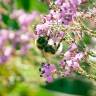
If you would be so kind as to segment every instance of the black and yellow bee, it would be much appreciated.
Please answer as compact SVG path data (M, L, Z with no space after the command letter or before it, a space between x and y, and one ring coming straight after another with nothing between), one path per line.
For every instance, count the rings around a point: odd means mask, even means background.
M47 53L55 54L56 51L54 47L53 49L53 46L48 44L48 38L41 36L43 37L39 37L37 41L37 47L41 50L42 50Z

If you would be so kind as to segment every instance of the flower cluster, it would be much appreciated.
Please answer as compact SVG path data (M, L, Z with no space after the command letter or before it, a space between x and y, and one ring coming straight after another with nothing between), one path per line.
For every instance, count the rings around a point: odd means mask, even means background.
M10 28L7 29L3 28L0 30L0 64L2 64L9 60L10 57L14 55L25 55L32 46L31 43L34 38L34 37L33 33L29 30L29 28L31 25L33 20L38 16L39 16L39 14L35 12L29 13L31 14L26 13L22 10L14 10L14 12L12 12L8 18L12 19L13 20L17 20L19 24L20 28L16 29L18 30L13 30ZM3 22L3 15L1 15L1 22ZM4 14L4 16L8 17L7 16L7 15Z
M61 53L64 54L62 59L60 61L58 65L59 65L61 69L59 71L55 64L53 65L56 67L50 70L51 66L51 62L50 64L45 63L41 68L40 70L42 75L40 76L43 76L47 82L51 82L56 77L53 74L55 68L55 71L57 75L57 77L60 76L69 76L80 68L80 61L86 57L86 48L84 47L84 50L80 50L80 45L78 45L78 42L83 42L81 41L84 36L85 33L82 33L81 28L82 30L81 25L77 25L79 24L78 21L76 21L80 16L82 17L83 15L76 10L78 10L78 6L82 3L86 1L83 0L56 0L55 5L54 4L52 5L56 7L54 7L50 10L49 14L43 17L41 24L38 24L36 27L35 33L37 36L37 45L40 50L42 50L43 54L47 53L56 54L58 51L61 46L61 48L59 55L60 57ZM67 52L62 52L64 51L62 45L65 41L69 46L66 51ZM49 56L45 56L45 58L49 58L47 57ZM49 57L52 59L50 55ZM83 45L85 46L87 45ZM48 60L50 59L46 59ZM49 62L51 61L47 61Z
M80 65L81 64L79 64L81 59L84 57L84 53L82 52L78 52L77 47L75 43L73 43L70 47L67 52L64 53L64 56L63 61L62 59L60 63L61 65L64 70L64 74L62 75L66 76L71 75L69 74L73 72L71 71L75 71L79 69Z
M43 17L42 23L41 24L39 24L36 26L36 32L35 33L37 36L38 37L38 40L37 41L41 40L42 38L46 38L45 42L46 41L46 45L52 45L52 47L54 47L53 49L56 51L57 51L58 48L59 48L60 44L64 38L65 33L64 32L65 30L63 30L63 27L64 27L69 24L69 23L72 22L74 17L75 17L76 14L77 5L79 5L79 3L81 3L81 2L77 1L76 5L75 3L73 4L72 0L68 2L67 1L65 2L61 0L61 1L57 0L55 3L56 3L56 7L59 8L57 10L55 9L54 10L52 9L52 10L51 9L49 14ZM59 4L60 2L64 2L62 4ZM73 6L75 4L76 6ZM41 41L39 45L41 44ZM58 27L57 29L56 27ZM64 24L62 25L62 24ZM59 2L59 3L58 3ZM37 43L38 43L38 42ZM44 43L45 44L45 43ZM42 46L43 46L43 45ZM44 48L44 47L43 48ZM56 53L56 52L55 53Z
M44 77L46 81L51 82L53 81L53 74L55 74L56 70L55 65L53 64L42 63L42 68L39 69L40 73L41 71L41 76L40 74L41 78L43 76Z
M49 14L44 17L44 22L48 22L51 21L49 22L55 21L59 23L59 24L62 23L60 24L64 23L62 24L67 25L75 19L78 6L85 1L79 0L56 0L55 4L56 8L50 10Z
M44 61L40 69L41 75L39 76L44 77L45 81L50 82L51 82L56 78L63 76L69 76L74 73L81 69L81 61L87 62L89 57L87 56L89 55L93 55L94 57L94 53L88 52L90 50L90 46L86 46L92 41L89 40L91 40L90 36L96 37L96 32L94 31L96 26L96 8L91 9L93 10L88 10L81 12L79 8L79 5L87 1L85 0L57 0L53 3L52 1L52 5L49 1L51 9L50 7L49 14L45 15L41 15L37 12L27 13L25 11L21 10L16 10L11 11L10 15L5 12L1 12L0 17L0 29L1 27L0 34L0 64L3 64L7 62L12 56L17 55L21 56L27 54L32 47L32 41L36 41L36 45L41 52L45 58L46 62ZM34 26L33 23L35 18L36 20L38 16L40 20L41 18L41 22L37 25L37 21ZM52 60L55 56L59 57L58 62L55 64ZM5 2L6 0L2 0ZM7 0L9 2L11 0ZM14 26L16 27L14 30Z
M35 11L31 13L27 13L22 10L15 10L11 13L10 18L12 19L16 19L20 25L20 29L24 31L28 31L28 26L31 25L32 25L32 23L37 16L38 16L40 15L36 12Z

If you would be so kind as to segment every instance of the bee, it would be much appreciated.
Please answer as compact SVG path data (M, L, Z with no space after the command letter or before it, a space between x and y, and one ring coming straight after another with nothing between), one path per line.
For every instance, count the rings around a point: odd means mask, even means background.
M59 43L57 47L55 43L54 45L54 41L53 43L52 39L50 39L47 37L42 36L38 38L37 41L37 47L42 51L44 56L47 58L49 58L55 55L56 54L60 53L62 49L61 43L60 45Z

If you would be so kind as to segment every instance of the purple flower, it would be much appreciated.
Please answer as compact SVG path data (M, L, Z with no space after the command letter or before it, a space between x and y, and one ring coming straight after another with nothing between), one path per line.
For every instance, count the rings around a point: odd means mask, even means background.
M74 58L74 60L80 61L84 56L84 53L80 52L79 54L78 52Z
M77 49L77 45L74 43L72 43L69 48L65 53L63 58L60 62L61 68L63 68L64 74L64 76L71 75L72 73L80 68L80 64L79 64L81 59L84 57L84 53L80 52L78 54Z
M70 3L75 7L81 4L81 3L87 1L85 0L69 0ZM56 0L55 4L59 6L60 6L65 2L69 2L65 0Z
M61 6L64 2L66 0L56 0L55 4L59 6Z
M1 56L0 57L0 64L4 64L8 59L8 57L3 55Z
M54 6L54 9L50 10L49 14L43 17L42 22L36 26L35 35L37 36L36 41L37 39L37 46L38 44L40 49L41 48L43 52L47 53L53 51L56 53L57 53L58 49L59 50L61 43L62 45L64 38L66 42L66 38L63 37L65 36L67 32L63 32L63 27L68 27L65 25L69 25L73 22L74 23L76 15L77 15L77 7L84 1L82 0L56 0L55 5L56 3L56 9ZM62 60L61 58L59 65L60 63L60 69L62 70L56 69L55 65L46 63L43 64L40 70L41 74L40 76L42 76L46 81L51 82L54 80L54 74L57 72L57 75L59 74L60 75L63 73L64 76L68 76L72 74L74 72L80 68L80 62L84 56L84 54L78 50L77 41L75 42L71 42L68 49L64 54L63 56L64 56ZM25 23L26 26L26 20L31 21L31 19L27 19L24 21ZM21 22L23 18L23 21L26 16L25 15L23 15L25 17L21 18ZM23 52L25 50L26 50L25 46L24 48L22 47ZM46 50L48 47L48 51ZM58 73L57 70L58 70L59 70ZM25 35L24 38L26 37ZM75 40L74 37L73 39ZM60 27L59 25L60 23ZM56 29L55 27L56 25ZM73 28L73 26L71 27ZM71 30L73 31L73 29ZM58 54L54 54L56 55ZM70 36L70 33L69 34ZM21 44L22 46L22 43Z
M3 39L0 35L0 49L1 49L4 43L3 40Z
M81 0L70 0L70 3L75 7L76 7L81 4Z
M13 49L11 47L8 47L4 48L3 52L4 50L4 56L10 57L12 53Z
M66 72L65 70L63 75L66 77L66 76L70 76L71 74L71 73L70 69L67 69Z
M52 82L53 80L52 74L53 76L53 74L56 70L55 65L51 64L44 63L40 70L41 71L41 75L44 77L47 82Z
M29 27L32 23L32 21L33 21L40 15L36 12L35 11L29 14L25 12L22 10L14 10L12 14L9 16L13 19L17 19L17 20L21 26L21 30L26 31L28 31L28 25Z
M11 18L14 19L19 19L17 18L21 16L26 13L22 10L13 10L13 11L10 15Z
M72 61L74 60L70 60L65 62L67 63L66 67L67 66L70 68L74 69L74 70L78 68L79 68L79 63L77 62Z
M51 76L49 76L46 78L48 83L51 83L53 81L53 77Z
M77 49L77 45L74 43L73 42L69 48L70 51L73 51Z
M64 68L66 64L66 59L65 61L64 59L60 61L60 64L62 68Z
M71 54L73 54L68 50L66 53L65 51L64 58L67 60L71 58Z
M23 26L29 26L32 22L38 15L36 12L32 12L34 13L28 14L24 13L18 17L18 20L22 27Z
M74 18L76 14L76 8L72 6L68 1L67 3L63 3L63 4L60 8L60 18L59 22L64 23L62 24L68 25Z

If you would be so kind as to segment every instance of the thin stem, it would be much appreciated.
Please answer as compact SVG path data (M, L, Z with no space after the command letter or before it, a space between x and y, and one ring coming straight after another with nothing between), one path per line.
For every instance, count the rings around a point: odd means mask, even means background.
M83 76L87 77L88 78L96 81L96 76L91 74L89 74L81 68L78 68L80 69L76 72L82 75Z

